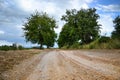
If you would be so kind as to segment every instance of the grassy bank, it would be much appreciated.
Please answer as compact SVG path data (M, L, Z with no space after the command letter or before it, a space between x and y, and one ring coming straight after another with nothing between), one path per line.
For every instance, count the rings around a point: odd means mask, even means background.
M98 39L94 41L89 44L81 45L77 43L73 44L72 46L68 46L68 45L61 48L64 49L120 49L120 40L116 39L114 39L104 40Z

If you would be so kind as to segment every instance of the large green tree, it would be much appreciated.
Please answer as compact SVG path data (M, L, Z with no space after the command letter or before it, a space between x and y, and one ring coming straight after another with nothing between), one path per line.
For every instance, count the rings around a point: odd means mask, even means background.
M62 31L61 31L59 36L58 43L59 47L67 46L72 45L78 40L78 35L76 35L77 31L76 33L74 29L71 28L73 27L71 27L67 24L65 24L62 29Z
M61 31L59 36L58 43L59 47L61 47L65 45L69 45L69 46L74 44L75 43L80 41L82 45L83 44L87 44L93 41L97 38L99 37L100 28L97 19L98 21L99 16L96 12L96 9L95 8L91 8L89 9L82 9L78 11L75 9L70 10L66 10L66 15L63 15L61 19L62 20L66 22L62 29L62 31Z
M27 41L32 41L30 42L40 44L40 48L42 48L44 44L45 45L48 47L48 48L53 46L56 38L57 37L55 32L54 29L55 27L56 29L56 22L53 18L48 16L48 14L44 13L40 13L36 11L33 15L32 13L31 15L28 19L27 17L27 21L24 25L24 28L23 28L26 40Z
M114 29L115 29L112 33L112 38L115 38L120 39L120 16L117 16L113 21L114 25Z

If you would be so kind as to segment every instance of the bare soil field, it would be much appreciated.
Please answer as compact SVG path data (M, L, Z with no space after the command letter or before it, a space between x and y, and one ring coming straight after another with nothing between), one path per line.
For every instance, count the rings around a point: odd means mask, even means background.
M24 60L29 58L38 53L40 53L40 50L36 50L33 49L29 50L16 50L4 51L0 51L0 80L4 80L2 74L3 73L9 71L7 70L12 70L14 66L15 66L23 62Z
M41 51L40 54L32 55L32 57L30 57L19 62L21 63L18 64L13 66L13 68L2 72L1 75L2 78L0 79L7 80L120 80L120 50L43 50L45 51ZM3 59L0 56L1 60ZM27 52L26 52L27 54L29 53ZM21 51L20 53L22 53ZM0 67L1 69L1 65Z

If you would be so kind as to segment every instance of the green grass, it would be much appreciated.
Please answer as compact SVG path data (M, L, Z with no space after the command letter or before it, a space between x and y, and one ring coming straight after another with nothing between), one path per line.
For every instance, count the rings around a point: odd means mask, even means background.
M120 40L116 39L108 39L108 37L105 41L105 39L99 39L101 38L98 39L94 41L89 44L81 45L77 43L76 43L71 46L65 46L61 48L63 49L120 49Z
M120 49L120 40L114 39L109 40L106 42L99 42L99 39L98 39L93 42L89 44L85 45L82 46L83 49Z

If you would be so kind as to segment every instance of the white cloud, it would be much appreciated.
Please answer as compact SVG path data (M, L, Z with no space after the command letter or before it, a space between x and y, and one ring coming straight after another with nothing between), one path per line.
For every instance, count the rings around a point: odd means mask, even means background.
M36 10L36 9L41 11L45 11L49 13L50 11L50 13L54 13L55 12L56 14L56 9L60 8L61 7L60 11L61 10L68 9L69 8L70 9L74 8L77 9L84 8L88 8L88 4L92 2L94 0L69 0L67 4L65 4L64 3L63 1L60 3L56 3L56 1L51 1L53 2L48 1L38 0L15 0L15 1L18 5L20 7L24 10L27 11L32 11ZM64 4L64 7L65 6L67 6L63 8L59 5L62 4Z
M42 10L46 12L48 12L48 14L55 14L56 12L57 10L58 12L58 8L54 3L50 2L46 3L47 2L43 2L43 5L42 3L41 7L44 6ZM48 6L45 6L46 5Z
M9 42L5 40L0 40L0 46L5 45L12 45L12 42Z
M25 26L17 25L15 27L18 32L17 34L20 38L21 37L24 35L24 31L21 29Z
M36 10L41 11L47 12L49 14L55 15L55 16L66 12L64 11L67 9L71 9L76 8L74 9L86 8L84 9L89 8L89 3L90 3L94 0L70 0L66 2L68 3L64 4L64 1L60 1L62 2L60 3L57 3L57 2L53 0L54 1L49 1L43 0L45 1L41 0L15 0L15 1L19 7L25 11L27 11L31 13L32 12ZM61 6L62 3L62 6L65 6L63 7L61 7Z
M35 7L36 6L35 1L33 2L33 0L28 0L30 1L26 0L16 0L17 5L21 8L26 11L30 11L35 9ZM33 3L35 5L34 8L33 6Z
M83 8L85 9L89 8L88 4L92 2L94 0L70 0L69 3L70 3L69 7L70 9L73 8L80 10L78 9Z
M56 7L55 3L50 2L46 2L41 0L37 1L39 0L28 0L30 1L26 0L18 0L17 3L19 6L19 7L25 11L30 12L30 13L36 11L34 10L42 11L46 12L50 14L54 14L55 13L57 8L56 9L57 5Z
M1 30L0 29L0 34L4 34L5 32Z
M113 20L112 15L108 14L100 14L100 19L98 21L100 22L98 23L102 25L101 28L102 28L101 31L102 31L101 34L104 35L107 33L107 36L110 36L111 33L114 29L113 24Z
M59 35L60 32L64 24L63 22L59 22L59 24L58 22L59 26L56 30L55 28L55 32Z
M101 5L99 4L96 8L99 10L107 11L114 12L120 12L120 5Z
M83 0L88 3L89 3L93 2L93 0Z

